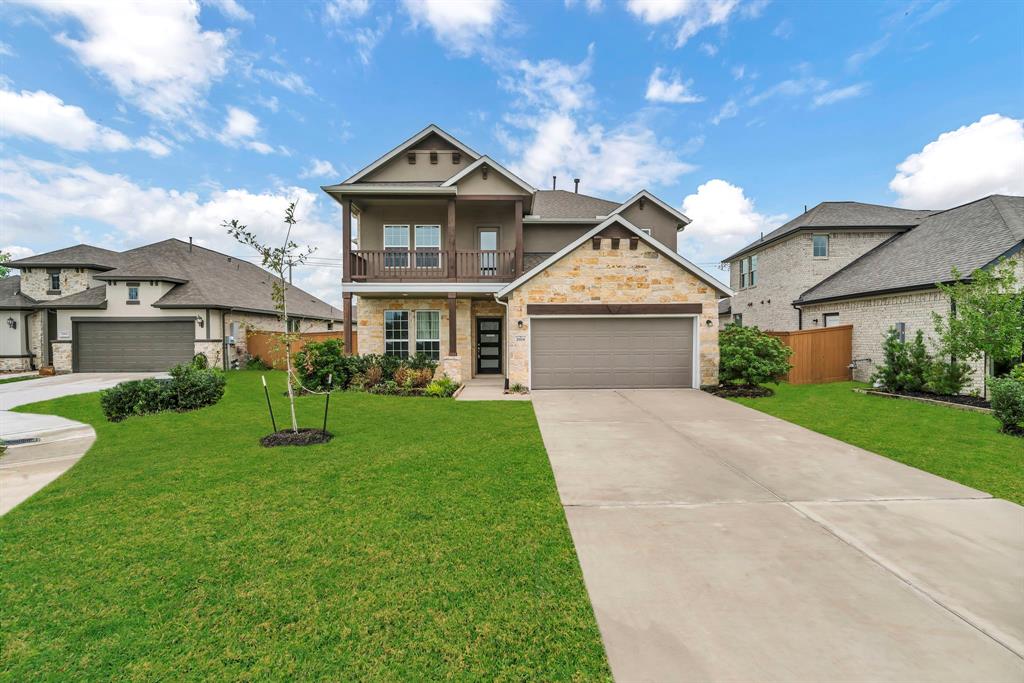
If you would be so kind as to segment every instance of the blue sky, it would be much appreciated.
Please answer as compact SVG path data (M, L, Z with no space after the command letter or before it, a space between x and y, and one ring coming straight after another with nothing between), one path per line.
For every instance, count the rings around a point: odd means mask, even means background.
M231 0L157 5L21 0L0 6L0 172L1 246L18 256L83 242L121 249L175 235L236 254L219 223L234 216L273 236L288 198L300 201L300 238L318 247L317 261L298 276L302 285L336 301L341 227L336 208L317 188L340 180L432 121L479 150L502 161L541 188L555 173L567 189L578 175L584 192L622 200L644 186L694 219L678 248L689 258L709 267L734 249L819 201L844 199L942 209L994 192L1024 193L1024 4L974 2L785 3L754 0L578 0L543 3L343 0L310 4Z

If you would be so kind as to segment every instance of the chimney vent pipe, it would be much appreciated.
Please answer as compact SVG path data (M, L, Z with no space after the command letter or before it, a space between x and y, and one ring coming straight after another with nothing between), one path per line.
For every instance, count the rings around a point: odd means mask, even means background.
M575 188L574 192L578 194L579 190L580 178L575 178L574 181Z
M192 248L193 240L192 236L189 236L189 250L190 254L192 252Z
M557 175L553 175L552 178L552 190L556 190L557 188Z

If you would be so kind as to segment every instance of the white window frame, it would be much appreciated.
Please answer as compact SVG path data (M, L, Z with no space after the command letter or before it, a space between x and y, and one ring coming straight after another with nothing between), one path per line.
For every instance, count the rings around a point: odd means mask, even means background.
M829 258L830 252L830 239L828 234L812 234L812 258L823 259ZM822 256L815 253L815 241L819 238L824 238L825 252Z
M442 318L441 311L435 309L415 310L415 329L410 332L412 347L415 354L423 353L427 352L421 352L419 346L421 342L426 343L437 343L437 354L435 358L430 352L426 354L434 360L440 360L442 347L441 342L441 330ZM437 334L436 338L420 338L418 322L420 315L429 315L427 314L437 315Z
M757 285L757 267L758 255L754 254L749 257L749 263L748 276L749 286L753 287Z
M407 224L384 224L382 228L382 243L384 251L400 251L405 253L384 254L384 264L385 268L409 268L409 263L408 252L410 249L410 226ZM388 245L389 228L396 228L404 230L405 240L404 246L398 245Z
M415 266L418 268L432 268L436 269L441 267L441 259L440 254L443 237L441 225L437 224L416 224L413 229L414 249L417 253L415 253ZM420 228L436 228L437 234L437 245L420 245ZM421 250L436 250L439 254L422 254L418 253Z
M383 316L383 327L384 355L395 356L401 358L409 358L409 353L410 329L409 325L410 315L410 311L402 309L384 311ZM405 314L405 338L398 337L388 338L388 318L389 314ZM398 344L405 343L405 354L389 352L388 347L388 343Z
M639 230L649 236L652 236L652 229L650 228L646 228L641 227Z
M840 315L838 312L829 312L827 313L823 313L822 318L822 327L827 328L829 327L829 322L830 318L838 322ZM837 323L833 323L834 326Z
M127 296L127 301L132 302L140 302L140 292L141 282L126 282ZM134 289L135 296L133 298L132 293Z
M740 289L746 289L748 285L749 259L745 257L740 262Z

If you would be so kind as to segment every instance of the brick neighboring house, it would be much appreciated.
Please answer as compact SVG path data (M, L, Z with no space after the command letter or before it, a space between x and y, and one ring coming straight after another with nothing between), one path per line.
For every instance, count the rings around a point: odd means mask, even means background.
M0 319L5 322L0 341L0 371L14 371L52 365L56 372L119 371L159 371L191 359L196 353L204 353L212 365L226 367L246 357L246 329L281 330L271 295L274 276L255 265L175 238L119 253L85 244L11 261L8 265L21 271L21 275L0 279ZM301 331L324 331L340 322L342 312L296 287L289 286L289 311Z
M494 160L475 151L432 124L341 183L321 188L342 205L343 293L346 338L351 335L353 297L359 297L359 351L405 356L420 352L437 358L444 372L461 382L478 375L496 375L531 388L688 387L718 384L718 299L732 293L708 274L676 253L677 234L690 222L686 216L644 190L622 203L556 189L537 190ZM355 222L359 222L356 248L350 247Z

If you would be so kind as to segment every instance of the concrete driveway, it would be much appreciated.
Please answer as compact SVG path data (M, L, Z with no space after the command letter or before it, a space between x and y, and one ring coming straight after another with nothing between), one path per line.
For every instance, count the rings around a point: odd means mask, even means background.
M35 415L10 412L10 408L68 395L93 392L108 388L127 380L156 376L160 373L81 373L35 379L0 385L0 439L14 443L0 460L0 515L5 514L62 474L81 458L95 440L95 432L89 425L49 415Z
M533 402L614 675L618 681L1024 681L1024 508L848 445L745 407L692 390L535 391Z

